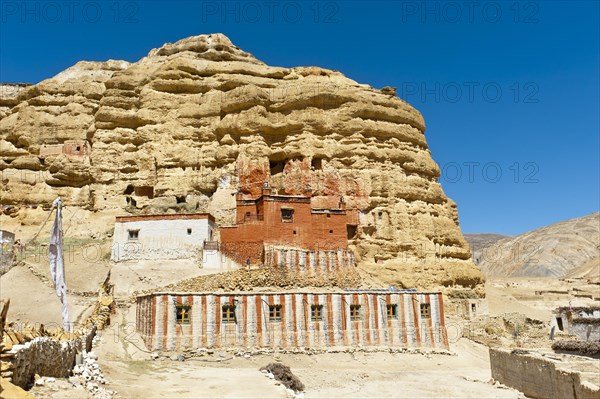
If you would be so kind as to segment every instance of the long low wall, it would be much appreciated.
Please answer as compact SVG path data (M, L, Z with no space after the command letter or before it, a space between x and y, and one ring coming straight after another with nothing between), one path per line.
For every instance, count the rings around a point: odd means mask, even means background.
M137 298L137 328L149 349L156 350L178 351L189 349L223 347L258 348L315 348L367 346L412 348L421 347L448 349L448 342L445 329L442 295L438 293L394 293L383 292L340 293L232 293L228 294L160 293L141 296ZM177 308L186 305L187 321L178 320ZM278 318L271 318L270 310L276 305L280 305ZM223 319L224 306L230 308L232 313L230 319ZM315 306L319 308L321 316L315 318ZM388 304L396 309L389 315ZM423 306L428 310L423 315Z
M556 398L567 399L598 399L600 395L599 387L581 380L581 374L571 370L562 369L559 364L535 354L521 354L499 349L489 349L492 377L503 384L521 391L528 397L540 399L552 399ZM588 359L593 362L598 360ZM566 365L571 369L571 365Z

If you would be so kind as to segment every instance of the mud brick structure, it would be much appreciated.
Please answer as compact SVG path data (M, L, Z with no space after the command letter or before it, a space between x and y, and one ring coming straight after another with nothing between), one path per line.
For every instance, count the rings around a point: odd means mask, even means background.
M347 210L343 198L339 199L338 208L314 208L311 203L311 192L308 188L303 195L279 195L273 193L266 181L258 198L245 198L241 192L236 194L236 225L220 228L222 251L242 264L248 259L253 263L268 263L265 257L265 248L271 246L284 246L296 251L311 251L326 256L323 251L347 253L348 241L355 236L358 223L358 212L354 210ZM282 265L286 263L270 257L271 261L276 265ZM353 255L344 255L353 262Z
M137 329L149 349L163 351L179 351L202 348L296 348L319 349L352 347L411 348L424 347L429 348L448 349L448 339L445 332L443 302L441 293L419 293L412 291L363 290L326 292L310 292L306 290L291 292L247 293L192 293L158 292L137 297Z
M40 158L44 158L48 156L54 156L58 155L63 154L71 156L89 156L91 153L91 148L89 142L86 140L67 140L62 144L43 145L40 147L39 154Z
M555 312L555 318L552 323L552 326L556 326L559 331L564 331L572 335L576 335L580 340L589 341L595 341L600 342L600 306L592 306L588 307L560 307Z

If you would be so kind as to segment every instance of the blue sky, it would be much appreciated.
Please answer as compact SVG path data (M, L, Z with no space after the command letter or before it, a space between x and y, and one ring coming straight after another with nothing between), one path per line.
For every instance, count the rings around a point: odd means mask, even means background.
M235 44L270 65L286 66L315 65L338 70L351 78L378 88L389 85L398 88L398 95L423 112L427 125L426 136L434 158L444 172L440 180L447 195L458 203L462 231L517 234L561 220L582 216L600 210L600 86L599 1L478 1L474 2L400 1L369 2L353 1L90 1L71 1L4 1L0 3L0 82L39 82L82 60L124 59L135 62L153 48L193 35L218 32L226 34Z

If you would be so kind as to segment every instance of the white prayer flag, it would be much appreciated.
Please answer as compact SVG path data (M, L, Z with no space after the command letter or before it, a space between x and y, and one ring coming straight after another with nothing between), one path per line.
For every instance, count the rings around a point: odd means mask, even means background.
M55 287L56 293L62 304L62 314L64 330L69 332L69 317L67 295L67 291L64 267L63 244L62 219L62 203L59 196L52 204L56 209L56 217L52 226L49 249L49 259L51 275Z

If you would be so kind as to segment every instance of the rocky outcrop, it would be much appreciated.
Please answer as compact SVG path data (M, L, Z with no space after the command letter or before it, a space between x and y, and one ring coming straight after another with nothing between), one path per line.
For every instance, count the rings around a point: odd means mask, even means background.
M446 197L438 180L440 172L429 151L424 134L425 124L420 113L388 90L381 91L346 78L340 72L314 67L285 68L268 66L237 47L220 33L187 38L154 50L137 62L81 62L52 78L19 91L18 102L3 102L10 106L0 120L0 144L3 148L0 166L3 170L3 204L49 203L59 194L67 205L96 210L120 208L135 213L209 211L221 225L234 222L235 194L239 189L248 196L255 195L266 179L282 194L301 194L310 185L314 207L332 207L344 200L348 209L360 210L360 225L353 246L358 260L401 269L397 259L435 265L439 270L461 264L477 281L480 277L470 261L470 251L460 232L456 204ZM67 140L87 140L91 145L90 156L62 154L40 157L41 146L63 143Z
M586 216L561 222L525 233L518 236L505 238L486 248L482 251L479 262L482 271L488 276L519 277L577 277L588 278L597 280L600 273L600 212Z

